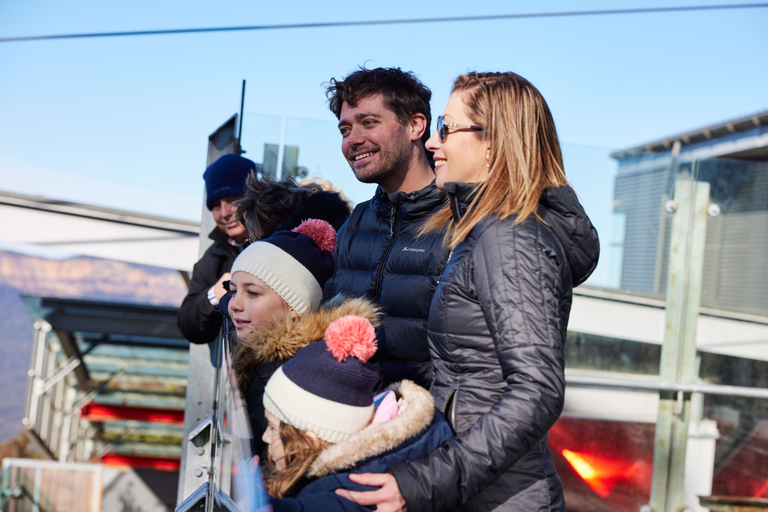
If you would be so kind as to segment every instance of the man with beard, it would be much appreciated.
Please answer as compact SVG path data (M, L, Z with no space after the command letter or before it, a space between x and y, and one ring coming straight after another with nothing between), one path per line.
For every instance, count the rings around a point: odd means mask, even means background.
M341 80L331 79L327 92L329 107L339 120L338 126L342 137L342 151L357 179L362 182L379 184L373 199L358 205L338 235L335 279L325 294L342 293L354 297L366 296L380 304L386 314L384 325L377 333L379 348L374 359L383 372L383 386L407 378L427 388L431 382L430 356L427 345L426 321L432 297L448 258L440 233L418 234L422 221L445 203L445 197L435 186L433 173L424 144L429 137L431 91L411 73L395 68L360 69Z

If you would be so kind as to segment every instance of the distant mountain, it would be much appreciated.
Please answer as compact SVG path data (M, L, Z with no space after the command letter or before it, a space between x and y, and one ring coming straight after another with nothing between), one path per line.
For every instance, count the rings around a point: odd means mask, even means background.
M186 286L180 274L173 270L123 262L89 257L77 257L58 260L48 259L0 250L0 284L14 288L27 295L62 298L74 298L105 301L179 306L186 293Z
M0 400L0 443L19 434L22 430L21 419L23 418L34 330L30 319L20 297L24 295L142 304L179 306L188 289L180 274L172 270L89 257L78 257L59 260L53 260L0 250L0 388L3 396Z

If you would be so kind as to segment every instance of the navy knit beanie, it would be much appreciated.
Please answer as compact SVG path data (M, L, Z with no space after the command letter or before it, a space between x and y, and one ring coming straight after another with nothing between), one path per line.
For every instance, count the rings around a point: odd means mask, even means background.
M369 424L374 412L374 391L379 379L379 373L376 367L368 361L377 350L374 328L366 318L354 316L346 316L333 321L325 331L325 339L305 346L275 372L268 382L264 394L264 407L282 422L301 430L313 431L319 438L331 443L338 443L359 432Z
M332 226L325 221L317 219L307 219L292 231L280 231L267 238L252 243L238 256L232 266L231 273L245 272L258 278L279 295L297 314L302 315L318 309L322 296L323 287L334 271L333 254L336 248L336 233Z
M255 163L250 160L235 154L229 154L221 157L211 164L206 170L203 175L205 181L206 193L206 205L209 210L212 210L213 203L222 198L230 196L245 196L245 184L248 174L256 169Z

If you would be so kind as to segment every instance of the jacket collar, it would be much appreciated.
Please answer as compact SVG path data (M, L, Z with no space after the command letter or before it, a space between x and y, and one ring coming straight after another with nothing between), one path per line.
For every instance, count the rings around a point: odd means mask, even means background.
M228 237L224 231L217 227L213 227L215 228L209 233L208 238L212 240L217 243L224 244L228 245Z
M346 299L343 295L337 295L316 311L294 319L286 318L254 331L241 341L237 341L236 332L231 333L232 341L238 347L239 363L236 369L239 375L244 371L249 371L253 366L266 362L282 362L291 358L301 348L312 342L322 340L326 329L331 322L344 316L351 315L366 317L376 328L380 326L380 311L372 302L363 298Z
M240 253L244 245L234 245L230 243L229 238L226 233L217 227L215 227L208 235L209 239L214 240L213 249L213 254L230 254L236 256Z
M429 215L446 200L445 194L437 188L434 179L430 184L420 190L408 193L402 192L385 193L379 185L371 202L371 207L376 210L379 216L385 217L389 216L393 207L398 207L401 218L410 218L417 219Z
M427 429L431 423L434 416L434 402L429 392L412 382L404 379L395 392L407 402L407 406L400 415L384 423L371 427L344 441L326 448L311 465L308 473L308 477L322 477L351 468L362 461L396 449L409 439Z
M444 184L444 189L447 194L454 222L458 222L465 213L470 203L478 185L477 183L450 182Z

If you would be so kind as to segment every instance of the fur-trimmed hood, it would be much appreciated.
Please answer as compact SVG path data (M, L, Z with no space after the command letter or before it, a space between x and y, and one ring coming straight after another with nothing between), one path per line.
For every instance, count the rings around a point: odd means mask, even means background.
M315 311L294 319L287 318L255 330L242 340L238 340L235 332L233 332L231 342L237 348L234 364L242 393L247 389L248 380L256 365L273 362L282 363L294 356L299 349L313 342L323 340L325 331L330 323L339 318L349 315L361 316L369 320L375 328L379 327L381 320L381 310L366 298L347 298L339 293Z
M398 416L384 423L376 425L363 431L340 443L331 446L322 451L310 467L308 477L318 478L349 469L361 461L384 454L399 447L408 440L421 433L431 424L435 413L433 400L429 392L411 381L403 380L395 390L398 397L404 399L407 405Z

